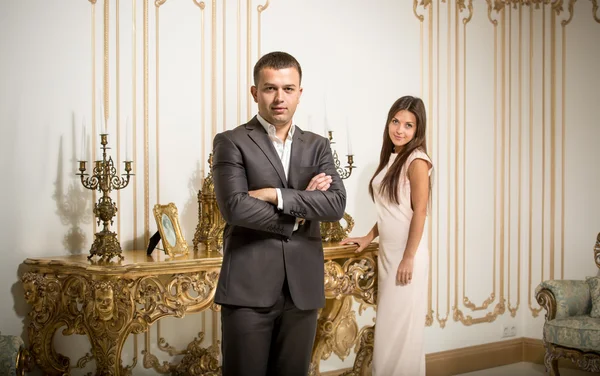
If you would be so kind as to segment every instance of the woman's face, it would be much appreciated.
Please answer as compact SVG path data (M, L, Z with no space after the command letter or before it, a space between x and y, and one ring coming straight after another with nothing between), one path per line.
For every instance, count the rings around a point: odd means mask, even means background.
M413 139L417 129L416 118L412 112L405 110L399 110L393 117L388 126L388 133L391 140L395 147L395 152L399 152L407 144Z

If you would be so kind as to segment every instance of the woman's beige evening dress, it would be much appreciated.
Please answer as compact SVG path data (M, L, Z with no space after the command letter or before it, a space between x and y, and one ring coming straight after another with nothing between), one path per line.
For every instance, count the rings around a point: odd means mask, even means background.
M378 271L378 296L372 369L374 376L425 376L424 332L427 303L429 256L427 241L427 222L425 222L422 238L415 256L412 282L403 286L396 283L396 273L403 256L407 241L412 217L410 183L407 176L408 165L415 159L424 159L431 164L429 157L423 151L415 150L408 158L401 172L399 183L399 204L390 203L388 199L379 194L379 188L382 180L398 154L392 154L387 165L373 180L374 198L377 214L377 222L379 234Z

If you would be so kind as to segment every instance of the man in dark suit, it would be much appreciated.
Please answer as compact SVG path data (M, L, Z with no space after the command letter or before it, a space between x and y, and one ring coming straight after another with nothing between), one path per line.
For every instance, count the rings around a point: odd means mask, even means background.
M273 52L262 57L254 66L254 84L250 91L258 107L258 114L247 123L219 134L214 139L213 175L217 202L226 224L223 241L224 251L223 262L214 301L222 306L222 328L223 376L260 376L264 375L307 376L316 330L318 308L324 307L324 262L319 221L338 221L343 215L346 202L345 189L335 167L329 143L326 138L300 129L292 120L302 92L301 84L302 70L295 58L285 52Z

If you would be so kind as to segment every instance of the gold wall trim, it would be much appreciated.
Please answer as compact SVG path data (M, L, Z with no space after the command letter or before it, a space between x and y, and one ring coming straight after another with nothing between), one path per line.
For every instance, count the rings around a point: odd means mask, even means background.
M216 0L212 0L211 15L211 86L211 128L212 134L211 141L217 133L217 11ZM207 156L203 156L204 159Z
M550 31L551 35L550 52L550 107L551 111L550 126L550 232L550 279L554 279L555 265L555 237L554 233L556 220L556 210L555 206L556 190L556 157L555 155L556 149L556 64L556 10L555 5L558 3L553 3L552 8L555 12L551 12L551 26ZM557 2L562 4L562 1Z
M201 36L201 60L200 64L201 70L201 77L200 81L201 93L201 104L200 102L201 110L201 135L202 133L201 142L201 148L202 158L207 155L206 150L206 111L205 78L205 26L204 17L205 1L193 0L194 4L200 9L200 18L201 28L200 32Z
M496 250L494 242L493 272L492 275L492 292L488 298L479 306L475 305L466 295L466 258L467 253L466 238L466 178L467 174L466 167L467 141L466 143L467 125L467 109L466 105L467 99L467 87L466 83L467 71L467 25L472 18L473 10L472 0L469 0L468 5L463 1L458 1L457 6L460 11L468 11L467 15L462 19L463 29L463 56L462 66L463 80L462 112L463 117L462 126L462 170L463 174L462 179L463 186L462 193L462 206L463 220L461 232L463 241L462 252L463 256L462 263L462 275L463 281L462 286L463 302L464 306L474 311L486 310L492 302L493 303L496 297ZM457 117L457 137L456 150L460 150L458 140L459 108L458 97L458 83L457 86L457 101L456 105ZM497 49L496 40L496 28L494 28L495 36L495 58L494 63L496 64ZM494 75L495 81L497 75L496 65L494 65ZM494 205L494 222L496 219L496 205ZM456 48L458 51L458 26L457 24L457 41ZM460 311L456 317L464 317ZM494 147L494 158L496 158L496 150ZM456 171L458 183L458 165ZM486 323L490 316L485 316ZM496 98L496 90L494 90L494 98ZM458 82L458 72L455 80ZM457 73L459 63L457 59ZM469 317L465 320L469 320L470 316Z
M137 162L137 79L137 46L136 33L137 21L136 0L132 0L132 117L131 121L132 131L132 140L133 144L132 149L132 159ZM138 217L137 212L137 180L134 175L133 180L132 201L133 199L133 249L138 249L138 225L137 221ZM137 345L137 334L136 336L136 347Z
M258 58L262 57L261 56L261 38L262 14L269 6L270 4L270 0L266 0L265 4L263 5L258 5L257 9L258 13L258 21L257 25L258 31L257 48Z
M121 141L120 122L121 118L120 113L120 43L119 0L115 0L115 10L116 16L115 20L116 34L115 50L116 60L116 83L115 88L116 110L116 153L117 165L120 169L121 158L120 147ZM121 235L121 211L117 211L117 233ZM121 207L121 190L117 190L117 207Z
M424 16L417 13L417 8L419 5L419 0L413 0L413 12L416 18L421 22L425 21L424 20ZM422 6L423 4L425 8L428 5L431 0L424 0ZM421 77L423 77L422 74Z
M439 267L440 263L439 258L439 253L440 249L439 242L439 232L437 235L437 255L436 306L436 318L439 323L441 328L445 328L450 312L450 290L451 282L450 278L451 264L451 254L450 239L451 235L449 224L447 227L447 240L446 244L447 258L446 267L447 265L447 280L446 284L447 290L447 305L445 317L440 317L439 296L440 296L439 281ZM451 64L446 64L447 68L447 120L447 124L451 124L451 95L449 95L451 84ZM452 7L448 6L447 15L447 47L448 59L450 58L451 44L451 11ZM448 205L447 216L447 223L450 224L451 215L449 203L451 202L451 194L449 188L447 191L447 201ZM439 230L439 211L440 183L436 184L436 195L438 198L438 203L437 208L438 214L436 217L438 223L437 227ZM449 136L447 136L447 156L446 160L451 162L451 141ZM446 168L446 175L449 183L451 180L450 168ZM438 25L438 50L439 48L439 27ZM438 54L438 72L439 70L439 52ZM440 138L438 134L437 140L439 145ZM438 86L438 99L439 97L439 84ZM438 104L438 115L440 106ZM439 165L439 156L437 164ZM438 125L438 131L440 129Z
M520 304L521 268L521 253L522 249L521 242L522 238L521 227L522 223L521 219L522 215L522 144L523 137L522 126L522 33L522 5L519 3L518 10L518 102L518 134L519 138L518 151L518 181L517 204L518 211L517 220L517 300L514 308L511 304L511 250L509 241L508 256L508 268L507 307L512 317L515 317ZM511 187L511 175L509 172L509 182L508 186ZM509 218L511 218L510 210L511 206L509 200ZM509 107L512 103L509 94ZM512 77L510 73L513 69L509 69L509 76ZM508 80L512 85L512 79ZM509 108L509 114L513 113ZM511 36L508 41L512 41ZM509 56L509 61L513 60ZM509 51L513 50L509 47Z
M517 310L516 308L510 309L510 293L511 259L511 231L510 224L511 220L512 194L511 188L512 178L512 157L513 153L510 152L512 141L512 7L507 7L508 13L508 46L507 50L508 58L508 101L507 99L508 113L507 125L508 131L508 163L506 175L507 175L507 184L508 188L507 193L507 215L509 223L506 233L507 238L506 247L503 247L503 253L506 249L507 289L507 300L510 313L512 317L515 317ZM504 274L501 274L501 287L503 287ZM506 148L503 148L503 152L505 152Z
M155 159L156 163L156 202L161 203L160 194L160 106L159 101L160 93L160 16L160 8L167 0L155 0L155 75L155 120L156 128L155 126L156 148L155 147L156 155Z
M237 3L237 63L237 120L236 124L241 124L241 103L242 105L241 96L241 58L242 54L241 41L241 1L243 0L238 0Z
M247 52L247 75L246 80L247 84L246 86L248 89L251 85L252 79L251 67L252 61L252 27L251 29L252 21L252 14L251 10L252 6L252 0L247 0L247 5L246 9L247 15L247 31L246 35L247 39ZM247 119L250 119L251 115L251 97L249 92L246 93L247 111Z
M421 2L428 14L428 68L428 89L427 118L429 119L430 125L427 131L428 145L428 151L431 157L433 157L431 152L432 128L431 124L433 104L433 12L433 8L431 0ZM433 323L432 296L432 272L433 268L432 251L432 222L430 219L427 224L428 228L428 243L429 265L428 288L427 311L425 319L425 325L430 327ZM425 91L425 78L424 67L425 63L424 40L424 16L418 14L416 10L419 4L417 0L413 1L413 12L419 21L420 35L420 62L421 92L420 96L424 99Z
M504 298L505 244L505 199L506 195L505 190L506 168L506 85L506 7L501 10L502 30L502 57L501 80L502 78L501 93L502 98L501 105L501 131L502 135L501 156L501 171L500 199L501 203L500 232L500 294L498 303L496 307L496 312L501 314L505 312L504 303Z
M131 158L133 161L137 161L137 78L137 42L136 37L137 17L136 19L137 11L137 0L132 0L132 109L131 114L132 140L133 144ZM135 176L133 176L133 188L132 192L133 210L133 249L138 250L138 231L137 196L137 180ZM138 343L138 334L133 334L133 368L137 364L138 354L139 354Z
M455 167L454 174L454 240L455 259L454 261L455 269L455 300L453 310L453 317L454 321L458 321L463 315L459 308L459 266L458 268L459 252L458 236L459 230L458 225L459 221L458 214L458 145L459 101L458 103L459 92L458 85L457 85L459 73L459 57L458 53L455 53L455 63L454 67L455 85L455 93L454 97L455 101L455 122L455 144L454 163ZM454 35L455 37L455 51L458 50L459 40L459 31L458 24L460 7L457 1L455 9Z
M440 117L440 79L439 81L440 73L440 0L437 0L436 25L436 39L438 42L436 46L436 53L437 57L436 62L436 76L438 79L436 86L436 102L437 104L436 119L435 123L438 131L436 138L436 153L432 157L434 158L436 168L439 168L440 158L439 159L440 143L439 131ZM439 234L440 222L439 184L436 184L436 212L435 216L436 226L436 311L436 319L441 326L439 311L439 290L440 282L439 284L440 246ZM430 276L433 274L432 263L433 258L431 254L432 250L432 246L430 246ZM433 222L432 217L430 217L430 222Z
M546 106L545 107L546 99L546 32L546 9L545 5L542 5L542 96L541 111L542 123L542 159L541 157L542 165L542 182L541 186L542 190L541 198L542 202L541 211L541 261L542 276L541 281L543 281L543 272L545 264L545 242L546 234L545 230L546 224L545 201L546 173ZM550 280L554 274L550 271Z
M149 35L148 31L149 25L149 11L148 0L144 0L143 10L144 18L143 34L144 44L144 60L143 64L144 78L144 230L144 244L148 244L149 238L149 185L149 72L148 68L149 58Z
M562 31L562 51L561 96L561 225L561 243L560 247L561 257L561 279L564 279L565 251L564 241L565 237L565 177L566 149L566 67L567 63L566 56L567 47L566 42L566 27L572 20L574 12L574 4L576 0L570 0L569 2L568 9L569 15L567 19L561 21Z
M92 91L91 95L92 101L92 120L91 122L92 126L91 143L92 147L90 147L92 160L96 161L96 150L95 146L97 141L96 112L96 40L96 8L95 10L96 0L89 0L91 4L91 44L92 52L91 50L92 60ZM92 221L92 227L93 233L97 233L97 226L96 221ZM96 202L96 191L92 190L92 202Z
M528 277L528 304L533 317L537 317L541 311L543 307L534 308L532 304L533 295L532 290L533 264L533 245L532 241L533 237L533 160L533 123L534 119L533 114L533 47L533 33L534 27L533 9L531 6L529 9L529 91L529 169L529 179L528 177L529 189L528 195L529 197L529 210L528 227L529 235L528 239L529 257L529 261L528 266L529 270ZM543 277L543 265L542 267L542 279Z
M433 94L433 5L431 2L428 6L428 56L428 95L429 99L428 112L429 112L428 117L430 123L433 118L432 115L434 107ZM432 236L433 222L431 218L427 221L428 225L428 244L429 262L428 285L428 293L426 321L426 326L431 326L433 323L432 296L432 284L433 278L432 271L433 267L432 248ZM428 139L430 156L433 157L432 150L433 126L428 126ZM439 15L439 8L437 12Z
M223 115L222 123L223 127L222 130L225 130L227 125L227 113L226 109L227 101L227 90L226 86L227 78L227 68L226 64L227 60L227 52L226 45L227 47L226 38L227 34L226 29L227 24L226 21L227 19L226 2L223 2L222 7L222 45L222 69L223 75L222 98L222 117ZM204 156L207 154L203 154L203 158Z
M440 328L445 328L450 314L450 287L451 283L450 278L450 226L448 226L446 232L447 236L446 247L447 260L446 261L447 274L446 289L446 313L443 319L440 315L440 238L439 234L440 222L440 183L436 184L437 210L436 218L438 231L436 241L437 261L436 268L437 272L436 285L436 318L440 325ZM451 64L446 64L446 78L448 95L446 95L447 111L447 117L446 124L451 124L451 119L450 110L451 104L449 92L450 90L450 79L452 76ZM450 11L452 8L448 7L447 15L448 17L447 44L448 48L447 52L449 58L452 41L451 37L452 33L451 25L452 15ZM447 199L448 207L446 220L449 225L450 221L450 190L448 189L448 195ZM450 137L446 137L447 155L446 160L451 161L450 148ZM440 77L439 72L439 40L439 0L438 2L438 77ZM448 167L445 173L450 183L450 170ZM439 146L440 138L438 133L437 141L438 145L438 150L441 150ZM438 157L436 162L439 168L440 159L438 151ZM439 109L440 105L438 105L438 124L440 123L439 118ZM438 84L438 103L440 103L439 98L439 81ZM438 132L440 128L438 125Z
M154 0L155 10L155 127L155 141L156 145L155 149L156 155L155 159L156 167L156 202L161 203L160 194L160 110L160 105L159 101L160 97L160 28L160 8L167 0ZM175 350L168 347L161 346L164 340L161 336L161 324L159 320L156 324L157 332L157 347L164 352L169 352ZM146 364L146 359L156 359L152 356L150 347L147 347L144 356L144 364ZM155 365L154 370L160 370ZM149 336L148 331L144 335Z

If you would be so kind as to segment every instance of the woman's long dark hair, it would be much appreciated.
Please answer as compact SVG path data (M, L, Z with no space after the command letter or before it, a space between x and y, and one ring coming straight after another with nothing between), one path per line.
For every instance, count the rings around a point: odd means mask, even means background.
M379 192L382 196L387 197L389 201L399 205L398 192L398 186L402 168L405 164L407 159L414 150L419 149L427 154L426 137L426 113L424 103L420 98L409 96L405 96L398 99L390 108L383 134L383 142L381 150L379 164L369 184L369 193L372 199L374 198L373 183L374 178L380 173L387 164L394 149L394 145L389 135L389 125L396 114L400 111L405 110L410 112L416 117L416 130L413 139L404 146L382 180Z

